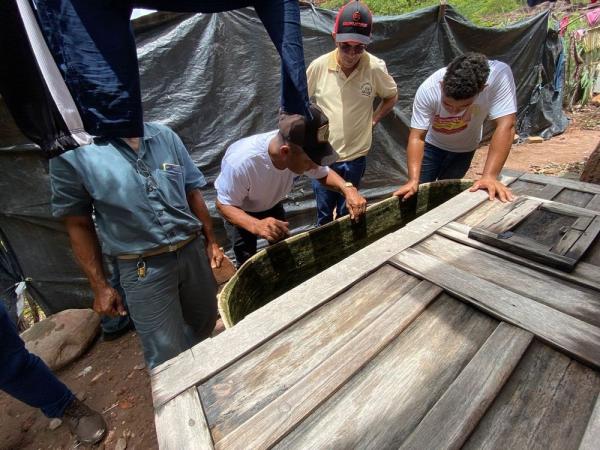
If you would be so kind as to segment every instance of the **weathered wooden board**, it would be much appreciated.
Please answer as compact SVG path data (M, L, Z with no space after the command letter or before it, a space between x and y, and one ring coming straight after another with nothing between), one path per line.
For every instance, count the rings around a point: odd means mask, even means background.
M213 448L213 442L196 388L192 387L171 400L167 403L156 409L155 421L158 443L161 450L178 450L182 449L197 450L208 450Z
M522 266L529 267L541 272L546 273L560 280L565 280L584 287L600 291L600 268L584 262L579 262L573 272L569 273L555 269L527 258L516 255L489 245L484 244L478 241L468 238L470 227L466 225L456 222L452 222L436 231L438 234L454 241L499 257Z
M368 277L360 281L349 290L301 320L236 363L220 372L198 387L214 439L218 441L248 419L291 386L307 375L336 351L382 315L404 295L418 284L419 280L389 265L385 265Z
M398 448L447 389L484 343L497 326L496 321L463 303L443 294L431 305L391 344L324 404L282 440L275 448L286 449L377 449Z
M394 339L442 292L440 288L426 281L422 281L419 285L403 296L385 312L309 373L234 430L215 443L217 449L267 449L285 437L287 433L308 416L340 388L363 367L385 348Z
M523 181L519 179L513 183L510 187L514 194L519 195L533 195L536 197L551 200L555 198L564 188L560 186L551 185L547 185L539 183L535 183Z
M247 354L295 322L338 295L354 283L367 276L394 254L418 242L479 204L488 201L487 193L483 191L471 192L465 191L445 203L444 208L438 208L416 219L400 230L385 237L336 264L288 292L276 302L272 302L246 317L243 327L234 327L212 339L206 340L179 356L176 365L169 361L152 371L152 387L154 406L158 407L192 386L200 383ZM512 178L504 178L503 182L510 183Z
M502 322L448 389L422 420L401 448L405 450L419 450L458 449L464 443L517 365L533 338L531 333Z
M585 207L591 201L594 196L594 194L566 188L565 188L557 195L552 200L560 203L564 203L569 205L581 207Z
M586 428L597 395L600 389L600 377L598 373L539 342L534 341L502 390L466 443L463 448L468 450L491 449L552 449L561 450L577 448Z
M586 430L579 447L579 450L597 450L600 442L600 394L597 394L597 398L596 400L594 409L590 417L587 425Z
M589 209L595 211L600 211L600 194L596 194L592 199L586 206L586 209Z
M548 185L552 185L559 186L573 190L595 194L600 194L600 186L595 184L582 182L559 177L552 177L534 174L524 173L519 178L520 181L526 181Z
M461 270L443 261L413 249L406 249L389 260L402 269L428 280L494 316L530 331L545 341L591 365L596 368L600 368L600 328L594 326L526 297L506 289L497 284L487 281L472 273Z
M490 215L479 224L479 227L484 228L488 231L494 233L500 233L506 230L512 229L516 225L522 221L543 203L539 200L533 200L526 197L521 197L512 202L501 205L495 212L496 213Z
M548 306L600 328L600 291L575 285L564 280L557 279L553 276L525 266L521 266L497 256L463 245L441 236L435 235L415 246L415 249L436 258L444 263L462 271L474 273L477 277Z

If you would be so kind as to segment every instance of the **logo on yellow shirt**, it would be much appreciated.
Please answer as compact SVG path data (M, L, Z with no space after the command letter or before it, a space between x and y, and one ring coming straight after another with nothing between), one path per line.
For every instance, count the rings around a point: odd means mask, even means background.
M367 97L371 97L373 89L372 88L372 84L371 86L370 82L366 81L361 84L361 93L362 95Z

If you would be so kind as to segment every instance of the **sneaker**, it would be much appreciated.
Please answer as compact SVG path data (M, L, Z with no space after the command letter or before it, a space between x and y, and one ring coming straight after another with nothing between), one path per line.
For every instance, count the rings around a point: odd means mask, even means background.
M93 410L75 397L65 411L62 419L67 423L72 434L81 442L87 444L95 444L101 441L106 432L107 426L101 414Z

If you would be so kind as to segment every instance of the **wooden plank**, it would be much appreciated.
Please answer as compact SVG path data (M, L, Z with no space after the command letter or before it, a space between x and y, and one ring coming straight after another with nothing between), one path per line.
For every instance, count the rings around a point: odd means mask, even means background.
M597 216L587 228L566 254L565 256L573 258L579 259L592 244L600 232L600 216Z
M579 446L579 450L597 450L600 442L600 395L597 395L594 409L589 419L586 429L585 433Z
M460 298L501 319L532 332L540 338L596 368L600 368L600 328L594 326L483 279L471 273L458 269L440 260L413 249L407 249L392 258L390 262L409 272L426 279L442 287Z
M236 429L214 444L217 449L256 449L269 448L276 443L342 386L358 371L376 356L412 322L443 291L438 287L424 280L419 285L403 296L381 316L353 338L300 381L279 396L267 406L259 411Z
M576 230L582 231L586 230L593 220L593 217L580 217L580 218L576 220L574 224L570 227L573 229L577 229Z
M367 276L394 254L418 242L449 222L482 203L488 201L487 193L483 191L471 192L465 191L439 207L410 222L407 226L366 247L298 286L244 319L244 325L231 328L212 339L206 340L196 345L186 357L179 360L175 366L165 363L169 366L165 368L160 366L152 371L152 390L154 406L160 406L191 386L198 384L245 355L287 327L346 290L354 283ZM503 178L503 182L509 184L513 179ZM196 364L194 358L196 354L201 364Z
M589 202L593 198L594 194L577 190L569 189L565 188L553 200L557 202L580 207L585 207Z
M587 209L595 211L600 212L600 194L596 194L590 201L586 206L586 210Z
M477 352L497 326L497 322L492 318L461 302L443 294L431 305L394 341L370 363L351 379L325 403L282 440L275 448L280 449L383 449L398 448L447 389Z
M350 289L270 340L231 366L221 371L199 386L201 399L214 440L219 440L268 404L275 397L296 383L380 316L386 313L387 309L418 284L419 280L389 265L385 265L370 276L356 284Z
M212 439L196 389L192 387L155 410L155 423L158 442L160 450L178 450L182 449L199 450L206 450L214 448Z
M463 224L456 222L452 222L436 231L438 234L454 241L513 262L521 266L532 268L540 272L549 274L560 280L565 280L587 288L591 288L600 292L600 268L584 262L579 262L576 266L573 272L570 273L555 269L529 259L468 238L468 234L471 228Z
M463 447L468 450L491 449L546 449L553 450L576 449L580 442L593 407L600 385L598 373L539 342L535 339L509 379Z
M573 229L569 229L561 238L550 250L550 252L560 255L570 257L576 261L579 258L575 256L567 256L567 254L572 247L582 236L584 232L577 230Z
M545 184L550 184L579 191L592 193L595 194L600 194L600 186L591 183L587 183L568 179L550 176L545 176L534 174L525 173L519 177L519 180Z
M501 258L458 243L438 235L434 235L418 245L414 249L436 258L445 264L451 265L457 269L467 272L475 272L478 277L523 296L537 301L600 328L600 293L595 290L572 284L564 280L556 279L551 275L539 272L531 268L521 266Z
M549 200L560 201L555 198L562 192L564 187L547 184L544 188L537 192L530 194L540 198Z
M472 228L469 233L469 238L487 244L550 266L558 269L570 272L574 269L576 263L575 259L570 258L550 252L548 248L531 239L528 239L514 233L510 238L500 239L496 233L491 233L486 230L479 228Z
M578 218L583 217L593 217L598 215L600 213L590 210L570 205L565 204L557 203L553 201L542 200L542 205L540 209L552 212L563 215L566 215Z
M481 204L471 210L457 219L458 222L463 223L472 227L478 226L485 221L491 216L495 214L499 211L504 211L504 203L497 201L492 202L488 201Z
M406 450L435 450L443 448L458 450L466 440L510 376L528 347L533 337L531 333L502 322L445 393L428 413L408 439L400 448Z
M500 233L506 230L510 230L524 219L541 205L541 201L537 200L531 200L527 197L520 197L512 203L505 203L502 208L493 215L486 219L480 224L480 228L483 228L492 233Z

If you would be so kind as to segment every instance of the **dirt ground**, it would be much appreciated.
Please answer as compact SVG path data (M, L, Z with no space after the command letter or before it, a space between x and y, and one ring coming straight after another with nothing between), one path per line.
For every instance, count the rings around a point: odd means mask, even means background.
M83 357L57 374L78 396L83 396L91 407L103 411L110 428L107 438L97 448L111 450L126 442L128 449L153 449L157 447L153 418L149 378L143 363L143 357L138 338L134 331L113 342L97 341ZM542 174L578 178L586 159L600 140L600 108L590 107L571 113L571 125L566 133L540 144L518 144L514 146L506 166L511 169ZM0 392L0 449L61 449L84 448L76 443L64 425L52 431L48 427L50 421L39 412L20 403ZM486 146L476 154L472 167L467 176L474 178L481 174L487 151Z

